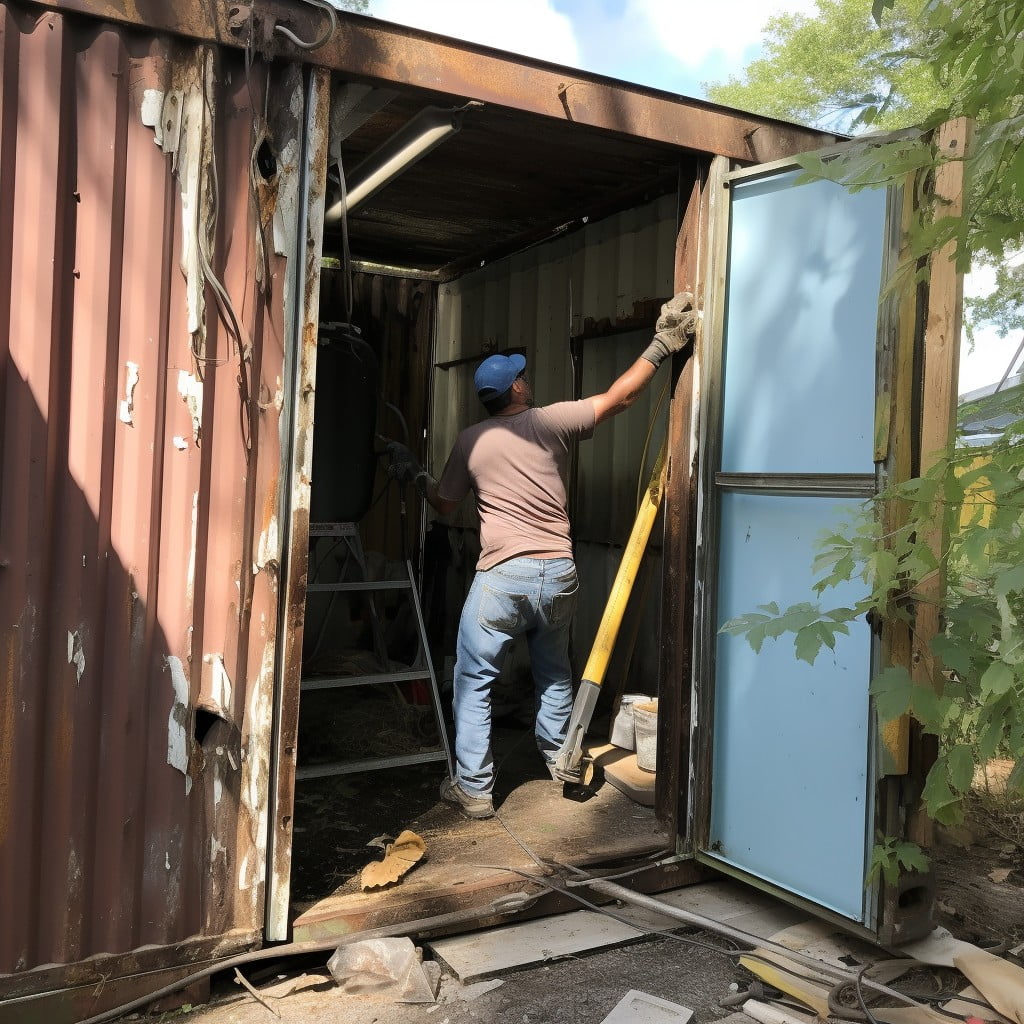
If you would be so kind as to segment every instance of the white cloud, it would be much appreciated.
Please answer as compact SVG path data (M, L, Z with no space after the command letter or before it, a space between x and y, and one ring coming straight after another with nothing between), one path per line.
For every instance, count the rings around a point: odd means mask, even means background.
M579 66L580 54L571 18L554 10L549 0L517 0L513 3L481 0L371 0L369 12L377 18L563 65Z
M813 15L817 13L817 0L713 0L709 3L692 0L628 0L627 15L628 19L643 21L649 28L652 40L657 41L665 52L673 54L680 62L691 68L704 64L715 57L737 74L748 59L750 49L760 44L765 23L774 15L785 12Z

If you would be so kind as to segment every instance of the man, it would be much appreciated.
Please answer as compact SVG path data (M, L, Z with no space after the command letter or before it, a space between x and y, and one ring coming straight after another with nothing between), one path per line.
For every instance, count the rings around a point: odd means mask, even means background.
M525 636L529 651L537 701L535 735L538 749L550 768L565 738L574 695L568 649L578 586L567 512L566 472L572 441L590 437L596 425L632 406L668 355L681 350L693 336L695 321L690 294L680 294L663 306L653 340L637 361L602 394L536 409L523 355L491 355L476 370L473 383L490 417L460 432L439 481L433 478L403 445L390 441L391 474L404 483L414 483L433 508L447 518L472 489L479 513L481 553L460 620L454 677L455 775L442 783L441 796L471 818L488 818L494 814L492 795L495 770L491 742L491 688L516 637Z

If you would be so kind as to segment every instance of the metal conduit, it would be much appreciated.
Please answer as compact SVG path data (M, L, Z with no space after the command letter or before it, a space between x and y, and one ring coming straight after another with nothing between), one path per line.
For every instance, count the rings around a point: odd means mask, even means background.
M839 967L777 943L764 939L714 920L673 906L615 883L598 880L586 881L586 887L611 898L734 940L748 947L774 952L818 973L826 975L837 981L855 982L857 972ZM894 989L866 978L861 978L861 986L911 1005L917 1005L915 1001Z

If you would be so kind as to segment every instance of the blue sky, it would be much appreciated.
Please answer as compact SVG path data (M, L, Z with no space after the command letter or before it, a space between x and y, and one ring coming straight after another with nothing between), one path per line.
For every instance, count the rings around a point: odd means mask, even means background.
M816 15L816 0L547 0L370 0L368 13L379 18L692 97L704 97L704 84L737 75L759 54L763 27L772 15L785 12ZM960 393L999 380L1020 338L999 339L992 330L981 330L973 353L965 345L961 358ZM983 270L966 281L967 292L982 293L992 288L992 274Z
M814 12L814 0L638 0L370 0L370 14L385 20L393 21L689 96L703 96L702 83L719 80L739 71L759 53L762 26L773 13L784 11Z

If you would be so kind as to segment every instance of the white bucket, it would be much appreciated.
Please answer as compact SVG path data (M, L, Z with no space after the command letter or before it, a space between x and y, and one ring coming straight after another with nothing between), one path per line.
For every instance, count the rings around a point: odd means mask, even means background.
M619 708L613 721L610 736L610 743L622 749L629 750L635 750L634 720L632 710L633 703L650 701L649 694L636 694L624 694L621 698Z
M643 770L654 773L656 770L657 738L657 722L658 700L656 699L647 702L633 703L632 709L635 731L637 766Z

